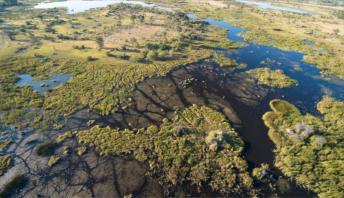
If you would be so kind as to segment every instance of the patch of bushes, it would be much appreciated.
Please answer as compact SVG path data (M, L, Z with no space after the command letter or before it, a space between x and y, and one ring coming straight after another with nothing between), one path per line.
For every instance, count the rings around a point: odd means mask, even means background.
M286 75L285 75L283 71L279 69L275 70L273 70L269 68L256 68L258 69L253 69L246 72L251 75L256 79L257 79L259 83L273 87L283 88L292 86L296 84L297 82L296 80L292 79Z
M7 155L8 156L4 156L0 155L0 175L2 175L5 170L9 167L12 161L12 158L11 157Z
M236 62L236 61L229 58L224 55L225 54L219 53L215 53L214 56L214 58L217 64L218 64L222 67L235 67L240 65Z
M344 172L344 143L343 139L344 125L344 102L335 101L333 98L325 97L317 104L317 108L323 117L322 119L309 114L303 115L294 105L282 100L274 100L270 102L270 106L273 111L264 114L263 119L265 124L269 129L269 137L276 144L275 155L275 166L281 170L284 174L292 179L295 179L298 184L317 193L319 197L344 197L344 187L342 184Z
M58 163L61 159L59 156L54 156L56 155L52 156L51 156L48 162L48 166L51 167Z

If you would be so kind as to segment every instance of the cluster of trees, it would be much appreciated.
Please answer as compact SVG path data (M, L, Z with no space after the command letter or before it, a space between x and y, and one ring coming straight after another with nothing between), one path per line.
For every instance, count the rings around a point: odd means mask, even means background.
M269 136L276 145L275 154L276 152L275 166L282 170L285 175L296 180L298 184L317 193L319 197L344 197L344 186L342 185L342 177L344 173L343 155L344 151L344 142L339 140L343 138L344 121L344 102L339 102L326 96L323 100L318 103L317 108L324 117L321 119L309 114L303 115L294 105L282 100L274 100L269 103L273 111L266 113L263 117L265 123L269 128Z

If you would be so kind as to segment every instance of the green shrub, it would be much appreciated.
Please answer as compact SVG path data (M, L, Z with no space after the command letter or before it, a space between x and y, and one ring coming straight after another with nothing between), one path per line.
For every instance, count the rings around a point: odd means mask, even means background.
M313 191L320 197L344 197L344 187L342 183L344 172L344 141L342 141L344 129L344 102L340 102L328 97L326 97L317 104L317 108L323 117L322 119L309 114L303 115L294 105L282 100L274 100L270 102L270 106L273 111L265 113L263 117L264 122L269 128L269 138L276 144L275 155L275 166L279 168L284 174L292 179L295 179L297 183L303 187ZM280 186L285 186L282 180Z
M281 88L288 87L295 85L297 82L296 80L292 79L286 75L285 75L283 71L278 69L277 70L273 70L269 68L260 68L256 69L253 69L246 72L251 75L258 80L261 84L268 85L268 86Z

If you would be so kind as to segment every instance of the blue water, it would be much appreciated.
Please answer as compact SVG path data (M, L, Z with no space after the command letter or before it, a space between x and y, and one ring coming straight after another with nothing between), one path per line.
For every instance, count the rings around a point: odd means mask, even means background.
M320 70L313 65L303 61L304 54L298 52L281 50L275 47L250 43L246 43L246 45L237 49L223 52L225 55L239 63L244 63L248 67L235 69L240 72L255 68L266 67L283 70L288 76L298 81L297 86L281 89L273 89L272 97L285 99L295 104L303 110L308 112L317 113L316 108L316 103L320 101L325 94L340 100L344 100L344 81L332 76L326 76L326 80L320 73ZM232 25L224 21L209 19L204 19L208 23L225 29L229 31L227 38L236 42L243 42L244 38L240 35L246 30Z
M188 18L192 19L196 19L199 18L195 15L191 13L189 13L185 14L189 17Z
M245 31L241 28L233 26L226 22L222 20L216 20L209 18L203 20L209 23L209 24L217 26L227 30L229 30L229 32L227 36L228 38L229 39L236 42L243 42L244 40L244 38L240 35Z
M21 87L25 86L29 86L33 88L32 89L40 93L45 93L52 89L56 88L63 85L65 83L69 80L71 76L68 74L56 74L50 78L45 80L35 80L31 75L27 74L22 74L17 76L21 79L16 83L16 85Z
M289 12L300 14L309 14L309 12L303 10L297 9L281 6L272 5L270 2L261 2L255 1L239 0L235 0L237 1L241 3L242 3L255 6L261 9L266 9L277 10Z

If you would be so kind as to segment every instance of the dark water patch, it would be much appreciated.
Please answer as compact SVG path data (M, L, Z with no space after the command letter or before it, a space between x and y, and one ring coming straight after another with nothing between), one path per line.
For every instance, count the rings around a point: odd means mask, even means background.
M299 106L304 112L307 111L312 113L316 113L316 103L325 95L329 95L339 100L344 100L344 81L329 75L325 76L320 73L320 70L311 64L304 62L304 54L298 52L281 50L275 47L250 43L248 43L243 47L229 51L225 54L230 58L236 61L236 62L246 64L248 67L236 69L238 72L242 72L251 69L263 67L268 67L274 69L279 69L283 70L285 74L298 81L298 85L290 88L276 90L272 96L273 97L287 100ZM242 42L243 38L240 34L246 30L233 26L223 21L212 20L206 19L210 24L229 30L227 37L233 41Z
M17 76L21 79L15 84L20 87L27 86L33 87L32 88L32 89L40 93L45 93L52 89L56 88L60 86L61 86L68 81L71 77L69 74L56 74L50 78L45 80L35 80L31 75L27 74L22 74Z
M233 109L232 104L228 102L229 98L234 98L248 105L257 105L262 98L266 95L267 90L256 85L255 82L244 73L240 74L231 75L227 73L213 62L203 61L199 63L193 64L180 68L169 73L164 78L154 78L148 79L137 85L132 98L132 102L127 109L118 108L115 112L108 116L103 118L103 121L112 126L122 128L133 127L137 128L146 127L152 124L160 124L163 118L173 118L175 110L182 110L194 104L201 105L206 105L222 112L236 125L241 125L240 121Z

